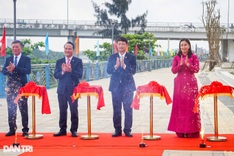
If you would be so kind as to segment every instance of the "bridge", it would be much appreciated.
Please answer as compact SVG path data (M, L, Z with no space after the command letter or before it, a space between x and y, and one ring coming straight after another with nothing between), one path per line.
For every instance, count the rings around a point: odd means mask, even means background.
M80 38L104 38L101 36L94 33L98 31L104 29L104 27L95 25L95 21L86 21L80 20L67 22L66 20L56 20L34 19L18 19L16 24L17 32L17 36L33 36L44 37L47 32L49 33L51 37L65 37L72 36L76 33ZM166 39L177 40L186 37L196 40L207 40L206 33L204 27L202 23L176 23L170 22L172 23L156 22L148 22L147 26L144 31L155 34L157 39ZM5 25L7 29L7 36L13 36L14 23L13 19L0 19L0 32ZM228 28L226 32L222 35L224 39L230 39L234 40L234 27L232 24L232 27ZM129 33L132 34L140 30L140 27L129 28ZM225 28L227 28L227 23L220 24Z
M98 26L95 25L95 21L86 21L78 20L76 21L58 20L34 19L18 19L16 25L16 32L17 36L23 36L44 37L48 31L50 37L66 37L71 40L74 40L74 37L79 36L79 38L103 38L103 37L94 33L100 30L104 29L104 27ZM178 40L182 38L188 38L191 40L207 40L206 32L202 23L178 23L148 22L145 31L151 33L153 33L158 40ZM225 22L220 25L226 30L222 37L221 44L221 55L223 59L228 58L229 61L234 61L234 27L232 23L229 27ZM4 26L7 28L7 36L14 36L14 19L0 19L0 31L1 33ZM129 28L129 33L133 34L141 28L139 27Z

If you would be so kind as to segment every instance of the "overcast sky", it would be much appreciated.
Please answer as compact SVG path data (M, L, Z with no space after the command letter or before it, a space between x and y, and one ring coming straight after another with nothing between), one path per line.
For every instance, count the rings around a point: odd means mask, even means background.
M65 20L69 19L70 20L88 20L95 21L96 19L94 16L94 11L91 0L16 0L17 12L17 19L44 19ZM154 22L177 22L186 23L184 22L193 23L201 23L202 7L202 0L132 0L129 10L127 14L129 18L133 18L144 13L148 10L148 14L147 19L149 23ZM13 19L13 0L0 0L0 18L2 19L6 18ZM228 19L228 0L218 0L217 8L220 9L221 15L221 23L227 23ZM229 0L229 23L234 23L234 10L231 8L234 8L234 0ZM50 38L50 48L55 50L55 43L65 42L65 39L57 39L57 40ZM110 0L92 0L100 6L104 6L101 4L106 1L111 2ZM82 49L82 44L88 41L84 41L80 43ZM36 39L32 39L35 41L36 43Z

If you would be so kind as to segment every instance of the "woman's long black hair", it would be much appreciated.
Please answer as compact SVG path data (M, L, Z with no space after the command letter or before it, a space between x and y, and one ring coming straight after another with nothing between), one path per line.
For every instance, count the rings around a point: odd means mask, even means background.
M181 39L179 43L179 47L178 56L181 57L182 53L180 46L181 42L184 41L188 43L189 45L188 53L188 57L189 59L192 55L191 44L189 40L190 39L184 38L182 39Z

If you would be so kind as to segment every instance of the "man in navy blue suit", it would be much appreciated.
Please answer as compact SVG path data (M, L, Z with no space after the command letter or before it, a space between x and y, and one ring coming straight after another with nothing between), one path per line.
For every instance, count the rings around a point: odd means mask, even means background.
M28 136L28 130L29 132L28 123L28 111L27 98L23 97L20 99L17 105L14 102L15 99L18 94L18 90L27 83L27 74L31 74L31 62L30 58L26 56L21 53L22 49L22 43L18 40L16 40L12 42L12 49L13 55L7 58L6 59L2 72L3 74L7 76L6 91L7 96L8 112L8 116L9 132L4 136L10 136L15 135L15 132L17 128L16 122L17 112L17 106L18 104L22 119L22 127L23 125L22 134L24 136Z
M56 61L56 64L54 72L54 77L59 80L58 81L57 93L58 95L59 109L60 112L59 117L59 125L60 129L59 132L54 134L54 136L62 136L67 134L67 109L69 104L71 116L71 126L70 130L72 137L78 137L78 136L77 132L79 119L78 114L78 99L73 102L72 101L71 96L73 93L74 88L78 85L79 81L79 78L82 78L83 71L83 67L82 60L78 58L73 56L74 50L75 48L73 43L71 42L67 42L64 46L64 51L65 57L60 59Z
M122 136L122 125L121 121L122 107L123 105L124 115L125 115L124 126L123 131L127 137L132 137L131 131L132 123L132 111L133 113L131 106L133 98L134 91L136 90L135 84L133 76L136 72L136 57L133 55L127 52L126 51L128 44L127 38L121 37L117 39L117 47L119 52L111 55L109 58L108 62L107 73L111 75L109 88L109 92L110 90L112 95L113 115L113 123L115 130L111 137L115 137Z

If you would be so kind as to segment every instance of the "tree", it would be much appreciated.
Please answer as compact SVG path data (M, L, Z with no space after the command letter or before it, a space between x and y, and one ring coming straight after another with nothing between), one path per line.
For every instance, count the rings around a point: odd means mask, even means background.
M99 46L100 52L100 56L96 56L96 51L89 50L89 49L83 52L83 54L87 56L90 60L94 62L94 61L98 60L100 61L104 61L108 60L109 56L111 55L112 49L112 45L109 43L106 42L100 45ZM95 47L93 48L97 48L96 46L97 46L96 44Z
M50 50L49 54L49 58L44 52L40 50L41 47L45 47L45 45L43 41L32 44L31 40L29 39L24 39L26 40L22 40L21 42L23 46L22 51L23 54L29 56L31 59L31 63L34 64L54 63L55 63L58 58L60 58L64 57L64 53L62 52L55 52ZM7 55L12 55L12 49L9 47L7 47Z
M217 10L215 9L217 2L217 0L210 0L206 2L204 2L202 3L203 7L202 17L202 21L205 28L208 41L209 49L209 61L210 59L209 66L209 70L211 71L214 67L217 64L221 62L221 58L219 53L220 45L221 38L224 31L224 30L220 25L220 11L218 8Z
M100 34L104 37L111 37L112 35L112 30L113 28L114 36L120 36L121 33L127 34L127 31L128 33L130 27L140 27L141 29L135 33L143 33L147 25L147 21L146 19L148 12L147 10L143 15L138 16L135 18L131 20L126 16L126 14L129 8L128 6L132 3L132 0L112 0L112 3L106 2L103 3L104 5L108 10L104 9L100 9L102 8L94 2L92 1L94 9L96 14L95 15L97 19L95 25L103 27L104 29L95 33ZM115 16L115 18L109 18L109 16Z
M122 36L128 39L128 52L130 53L134 53L135 47L137 43L139 51L138 49L137 59L140 60L144 60L148 59L147 54L149 57L149 48L152 47L152 55L154 56L156 53L154 49L156 48L154 47L158 47L161 45L156 44L157 40L154 35L155 34L144 32L146 33L140 34L123 34ZM84 51L83 54L87 56L93 62L97 60L102 61L107 61L112 52L112 45L109 43L106 42L101 45L99 45L100 51L100 56L97 57L96 55L96 51L88 50ZM96 49L96 44L95 47Z
M64 52L57 52L50 50L49 55L45 55L47 54L45 52L38 49L33 50L33 53L28 56L31 58L31 63L34 64L39 64L54 63L56 62L56 60L61 58L64 57Z
M33 53L33 50L39 49L41 47L45 47L45 44L43 42L39 42L32 44L30 39L24 39L26 40L22 40L21 42L23 46L22 51L23 54L25 55L29 55ZM7 50L7 54L10 55L12 54L12 49L8 47Z
M147 55L151 55L149 54L150 50L150 46L152 49L152 55L154 56L156 53L154 49L156 48L154 47L158 47L161 45L156 44L157 40L154 35L154 34L146 32L145 32L141 34L123 34L122 36L128 39L128 48L130 53L133 53L135 49L136 43L138 46L139 51L138 49L137 59L139 60L143 60L148 59Z

